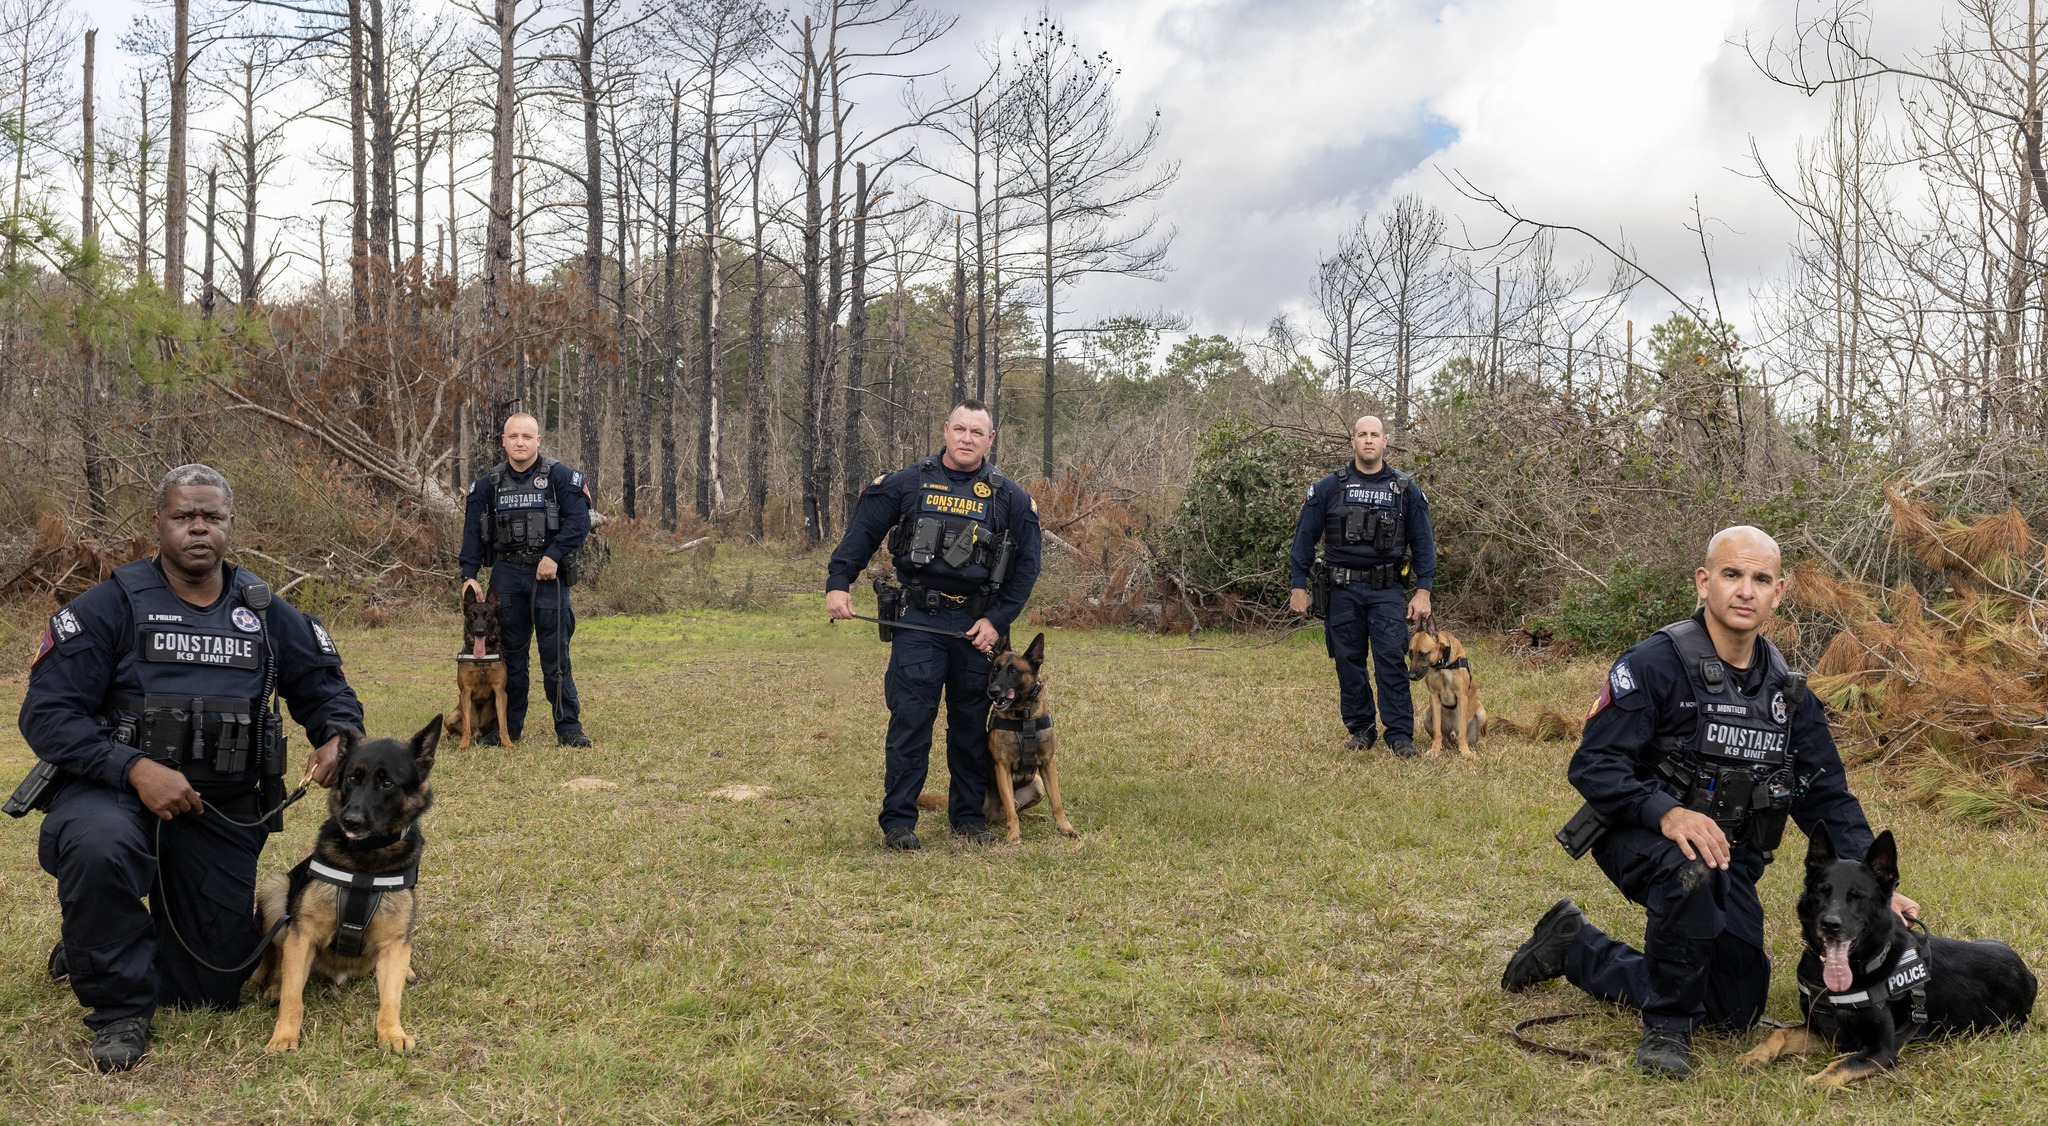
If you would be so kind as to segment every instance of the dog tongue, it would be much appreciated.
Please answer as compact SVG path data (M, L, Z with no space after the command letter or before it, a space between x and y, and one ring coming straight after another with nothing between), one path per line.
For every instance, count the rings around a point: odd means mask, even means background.
M1850 943L1844 942L1825 942L1823 956L1823 981L1828 991L1838 993L1847 991L1853 983L1853 976L1849 962Z
M473 657L480 659L485 656L485 643L483 638L479 637L473 639L473 646L472 653Z

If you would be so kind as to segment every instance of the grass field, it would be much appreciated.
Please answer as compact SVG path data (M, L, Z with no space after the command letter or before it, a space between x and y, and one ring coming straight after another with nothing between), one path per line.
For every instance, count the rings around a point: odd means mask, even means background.
M36 818L0 823L0 1120L178 1122L1511 1122L2048 1121L2039 1032L1912 1047L1899 1073L1831 1098L1802 1088L1798 1063L1746 1075L1732 1061L1755 1037L1701 1040L1702 1074L1684 1084L1649 1081L1620 1066L1636 1024L1613 1010L1556 1029L1552 1039L1615 1052L1595 1065L1523 1053L1502 1032L1524 1016L1597 1008L1561 986L1510 998L1496 988L1501 964L1545 905L1569 892L1612 932L1640 936L1641 915L1549 838L1576 803L1562 776L1567 746L1494 740L1475 761L1346 753L1320 637L1160 639L1117 632L1052 634L1047 675L1060 728L1063 785L1081 840L1061 840L1044 817L1027 818L1022 846L968 847L927 816L921 854L885 854L877 845L884 650L867 625L827 627L814 596L754 608L585 621L575 651L593 752L529 746L441 753L421 884L423 915L404 1020L420 1047L403 1059L375 1049L370 983L310 988L304 1050L266 1056L272 1010L159 1014L151 1059L133 1074L103 1078L85 1069L85 1033L72 995L41 972L58 924L53 884L35 864ZM1939 822L1857 775L1874 822L1901 830L1907 886L1939 933L2006 937L2037 968L2048 964L2042 836ZM377 734L406 734L451 701L454 614L337 638ZM1584 709L1605 665L1522 666L1484 650L1474 658L1493 713L1527 717L1541 703ZM1791 909L1800 843L1764 883L1778 972L1772 1014L1793 1016ZM265 856L264 870L282 870L303 857L320 814L306 801ZM10 723L0 737L0 774L10 786L29 756ZM0 706L11 716L24 680L0 680ZM943 792L943 754L926 789Z

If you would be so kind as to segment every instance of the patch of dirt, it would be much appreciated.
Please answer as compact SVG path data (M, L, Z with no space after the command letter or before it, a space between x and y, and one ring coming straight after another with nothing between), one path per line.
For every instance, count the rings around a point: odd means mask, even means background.
M767 796L771 791L769 787L746 784L734 784L710 791L707 796L735 802L743 802Z
M607 791L619 789L618 783L608 780L592 777L579 777L568 780L561 784L562 788L578 791Z

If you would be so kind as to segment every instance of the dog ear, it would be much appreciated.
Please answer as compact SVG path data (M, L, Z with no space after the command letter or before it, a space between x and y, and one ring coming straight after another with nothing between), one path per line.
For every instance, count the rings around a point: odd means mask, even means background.
M1035 673L1041 666L1044 658L1045 638L1044 633L1038 633L1024 653L1025 658Z
M1010 645L1008 633L1000 633L989 652L989 658L994 658L1010 651Z
M1864 862L1888 891L1896 888L1899 881L1898 858L1895 838L1890 830L1885 830L1877 836L1864 857Z
M1809 848L1805 862L1808 869L1822 868L1834 862L1836 858L1828 828L1824 825L1819 825L1809 837Z
M427 725L413 736L409 742L409 746L422 780L428 775L434 763L436 751L445 719L445 715L437 715Z
M338 778L349 756L366 736L362 731L345 726L334 729L338 742L335 764L335 771Z
M494 587L487 592L484 600L488 605L495 609L500 606L500 598L499 593Z
M473 589L466 584L462 587L461 594L461 602L465 607L479 600Z

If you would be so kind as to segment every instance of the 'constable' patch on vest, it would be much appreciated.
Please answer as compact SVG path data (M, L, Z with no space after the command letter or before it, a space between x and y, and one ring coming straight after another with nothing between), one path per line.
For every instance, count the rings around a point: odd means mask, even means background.
M145 661L250 669L260 667L255 638L190 632L146 627L140 631L140 656Z
M1701 750L1710 755L1752 763L1778 764L1784 761L1787 747L1787 734L1781 730L1762 729L1709 720L1705 725Z
M1395 497L1391 490L1359 484L1353 484L1346 487L1345 498L1346 505L1357 506L1390 507L1395 504Z
M545 493L529 491L527 492L500 492L496 498L496 507L500 510L528 510L542 508L545 504Z
M980 521L986 519L988 505L987 500L934 491L927 491L922 495L920 507L923 511Z

